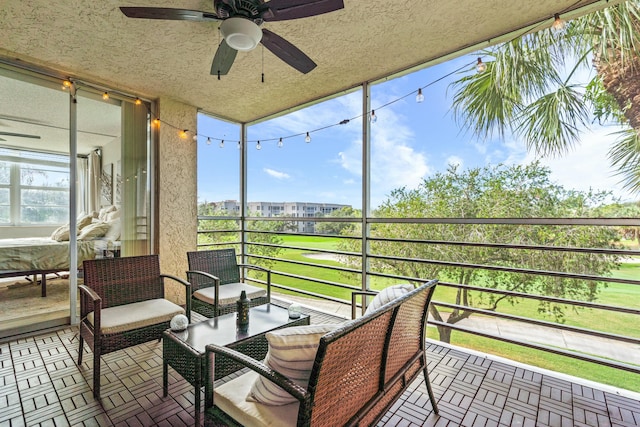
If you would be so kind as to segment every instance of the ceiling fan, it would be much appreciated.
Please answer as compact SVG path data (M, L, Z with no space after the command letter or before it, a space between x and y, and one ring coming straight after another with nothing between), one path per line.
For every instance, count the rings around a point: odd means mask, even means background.
M214 57L211 69L211 75L227 75L236 57L238 51L250 51L260 43L286 63L305 75L316 67L316 63L303 52L285 39L269 30L259 27L265 22L289 20L315 16L344 8L343 0L271 0L266 2L262 0L213 0L215 12L155 7L119 7L126 17L135 18L194 21L202 22L213 21L221 21L220 31L224 39L220 44Z

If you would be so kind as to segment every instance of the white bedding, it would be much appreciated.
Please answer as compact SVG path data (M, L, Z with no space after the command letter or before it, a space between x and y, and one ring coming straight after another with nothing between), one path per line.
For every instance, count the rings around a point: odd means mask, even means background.
M59 242L49 238L18 238L16 239L0 239L0 271L6 271L10 270L21 271L48 270L55 270L64 271L69 270L69 241ZM82 262L87 259L94 259L96 256L96 240L88 240L86 241L78 241L78 267L82 267Z

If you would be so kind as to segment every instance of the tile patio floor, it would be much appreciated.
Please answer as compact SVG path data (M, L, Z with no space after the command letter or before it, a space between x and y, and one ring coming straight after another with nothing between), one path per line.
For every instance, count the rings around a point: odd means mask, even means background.
M170 369L169 397L162 398L162 344L155 341L103 356L102 401L95 401L91 391L92 358L85 353L83 367L76 367L78 344L75 328L69 327L0 344L0 426L188 426L194 423L194 388ZM437 344L428 344L430 374L441 415L434 415L422 380L417 379L382 420L379 426L640 426L640 400L583 384L500 360L495 360ZM312 322L328 322L330 318L312 312Z

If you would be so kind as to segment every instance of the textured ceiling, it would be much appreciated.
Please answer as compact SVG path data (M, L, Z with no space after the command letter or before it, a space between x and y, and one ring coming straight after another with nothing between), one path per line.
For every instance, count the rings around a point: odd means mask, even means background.
M456 0L344 0L345 9L319 16L289 21L266 23L265 27L282 36L302 50L319 65L306 76L291 68L261 46L250 52L239 52L231 71L220 80L209 74L213 56L220 39L217 22L158 21L125 18L118 6L159 6L213 11L212 1L122 0L85 1L81 0L3 0L0 11L0 56L24 61L97 83L114 86L148 99L170 97L221 117L240 122L251 122L353 87L365 81L373 81L484 42L492 43L500 36L538 22L551 23L553 14L583 8L578 13L613 3L602 0ZM265 75L265 82L261 83L262 69Z

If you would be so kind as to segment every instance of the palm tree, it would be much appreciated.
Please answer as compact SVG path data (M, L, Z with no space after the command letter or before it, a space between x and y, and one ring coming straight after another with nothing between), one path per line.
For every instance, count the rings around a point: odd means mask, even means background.
M626 188L635 193L640 192L640 0L630 0L570 21L561 32L549 28L530 34L523 35L507 43L479 52L487 67L484 72L467 75L452 83L454 91L453 106L454 116L467 128L480 138L489 138L509 132L523 140L529 149L542 156L562 155L579 143L580 134L593 118L603 123L618 124L624 126L609 151L609 158ZM577 72L586 68L596 70L589 82L576 82Z

